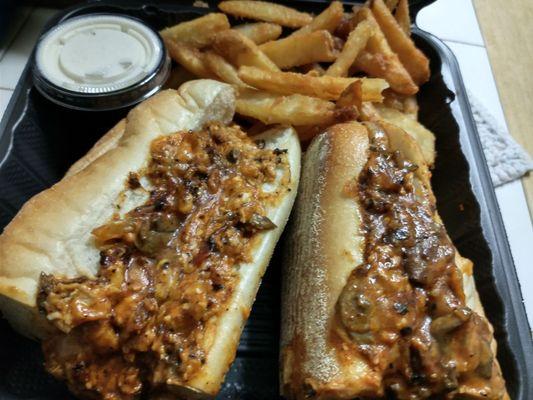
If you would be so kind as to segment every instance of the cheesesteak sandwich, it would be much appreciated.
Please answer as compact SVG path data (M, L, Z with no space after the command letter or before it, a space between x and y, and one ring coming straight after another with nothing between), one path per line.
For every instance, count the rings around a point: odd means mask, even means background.
M300 399L394 398L399 399L504 399L508 397L497 360L492 328L485 316L474 283L471 262L457 253L437 213L435 199L430 186L430 174L417 144L403 130L383 122L361 124L351 122L332 126L314 140L306 152L298 197L291 226L282 301L281 390L286 397Z
M136 107L54 186L31 199L0 235L0 303L3 314L21 334L43 340L46 370L65 382L78 397L94 399L177 398L208 397L216 394L234 357L243 325L248 316L262 276L292 208L299 177L300 149L297 136L291 128L275 128L251 138L232 122L235 108L234 90L230 85L208 80L186 82L179 90L163 91Z

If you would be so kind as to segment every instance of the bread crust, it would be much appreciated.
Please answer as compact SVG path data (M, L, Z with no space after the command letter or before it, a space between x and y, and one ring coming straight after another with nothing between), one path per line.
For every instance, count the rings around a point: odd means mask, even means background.
M362 262L364 236L361 231L361 217L356 202L342 191L344 185L358 175L366 163L369 143L366 127L356 122L333 126L314 140L305 154L297 204L291 224L287 260L284 264L284 285L282 297L281 378L283 394L289 397L304 398L303 394L295 394L295 388L311 387L325 395L334 389L336 398L349 398L367 388L371 390L376 388L371 370L364 359L356 356L345 364L340 359L337 350L330 342L328 334L334 313L336 301L354 266Z
M374 396L381 386L383 378L373 370L364 357L354 352L342 351L342 343L332 341L331 330L337 300L353 268L363 262L364 236L361 230L361 214L353 193L347 194L344 189L348 183L358 176L368 159L369 143L367 129L356 121L333 126L314 139L304 157L301 181L297 200L289 230L290 240L288 244L284 263L282 300L281 365L281 393L288 398L302 399L310 397L320 399L350 399L360 396ZM430 174L416 142L400 129L387 123L383 123L392 150L397 150L406 158L419 165L416 175L429 190L431 197ZM472 272L472 263L457 253L456 258L457 264L462 272L467 306L480 315L485 315L476 290ZM494 369L500 371L496 360Z

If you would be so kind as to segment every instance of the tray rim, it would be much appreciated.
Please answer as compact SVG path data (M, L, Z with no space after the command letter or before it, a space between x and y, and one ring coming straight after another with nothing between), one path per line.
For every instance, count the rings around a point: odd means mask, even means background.
M475 123L460 69L456 56L444 42L434 35L415 26L414 32L420 34L441 56L445 56L449 63L451 75L457 90L454 94L463 118L459 122L464 122L467 139L471 147L470 156L464 152L468 149L463 146L461 137L461 150L469 166L469 179L471 183L475 180L479 186L472 184L472 190L475 198L480 208L480 221L483 236L489 247L492 257L492 274L495 279L495 285L505 284L507 293L511 298L510 305L503 301L506 324L510 321L516 326L519 335L511 335L506 326L504 333L511 349L515 349L515 345L519 348L525 350L524 354L532 355L529 359L524 357L514 358L521 373L518 377L522 386L522 392L518 394L520 399L528 399L533 398L533 339L522 295L520 284L502 216L477 128ZM491 226L484 226L487 221ZM513 312L508 312L510 306Z

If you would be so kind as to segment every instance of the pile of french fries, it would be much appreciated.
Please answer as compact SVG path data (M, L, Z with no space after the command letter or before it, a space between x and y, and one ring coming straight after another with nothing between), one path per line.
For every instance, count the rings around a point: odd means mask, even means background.
M366 120L384 120L397 125L417 139L430 166L434 160L434 135L417 121L418 107L416 97L420 85L427 81L430 75L428 59L415 45L410 36L410 22L408 0L373 0L349 10L338 1L331 2L328 7L316 16L281 5L267 2L242 0L220 2L218 6L222 12L212 13L165 29L160 32L171 57L180 66L173 71L172 84L176 86L189 79L209 78L227 82L238 89L237 113L254 123L251 131L256 132L270 124L285 124L295 126L303 142L307 141L329 125L351 119ZM242 22L232 27L228 15L234 21Z

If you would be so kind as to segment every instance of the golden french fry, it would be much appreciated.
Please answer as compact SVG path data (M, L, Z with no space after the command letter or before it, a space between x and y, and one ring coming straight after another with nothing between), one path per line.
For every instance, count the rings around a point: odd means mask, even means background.
M236 109L239 114L255 118L266 124L308 125L325 124L329 124L334 122L334 103L320 99L297 94L286 96L273 94L268 92L251 89L244 89L239 91L236 103Z
M232 28L236 30L253 41L255 43L259 45L260 44L270 41L275 40L281 35L282 31L282 27L278 24L263 22L256 23L249 23L236 26Z
M367 5L366 3L362 4L356 4L352 6L352 14L357 14L360 9L368 6ZM349 14L348 15L349 17Z
M326 75L342 77L348 75L348 70L354 62L359 54L365 47L370 37L374 34L375 28L376 26L365 20L358 24L348 37L341 52L335 61L326 71Z
M288 72L277 72L267 71L252 67L243 66L239 69L238 74L242 81L254 87L271 92L288 95L295 94L299 94L321 98L327 100L336 100L349 85L357 81L361 82L362 88L362 98L366 101L374 101L378 102L382 100L381 92L389 86L384 79L356 78L333 77L327 76L311 76L298 73Z
M211 71L221 80L227 83L236 85L240 87L245 87L247 86L239 77L236 69L221 56L213 51L208 51L203 55L206 64Z
M391 88L397 92L410 95L418 92L418 87L394 54L390 55L384 55L379 53L373 54L367 51L363 51L357 59L355 65L357 70L366 72L370 76L383 78L388 82Z
M409 11L409 7L408 0L400 0L395 11L394 16L397 21L399 25L405 33L406 35L410 36L411 30L411 21Z
M334 32L336 36L344 40L346 40L357 24L358 22L356 18L354 17L356 13L345 13L339 25Z
M310 64L307 64L302 66L300 69L301 72L311 76L321 76L325 74L325 69L318 63L314 63Z
M306 13L300 12L292 8L268 2L241 0L239 1L222 1L218 6L222 11L233 16L268 22L272 22L280 25L292 28L299 28L312 22L312 16Z
M213 44L214 50L225 58L236 67L239 67L244 65L253 66L266 70L277 71L279 70L275 63L267 57L253 41L237 31L233 30L227 30L216 35Z
M414 119L417 119L418 108L418 104L415 95L407 96L399 94L389 89L383 91L383 105L387 107L396 109Z
M404 111L404 99L407 97L391 90L389 89L383 92L383 104L387 107L394 108L402 112Z
M353 106L360 110L362 106L363 100L363 88L362 81L358 80L349 85L341 94L339 98L336 103L336 107L339 108L351 107Z
M342 21L344 10L341 2L337 1L333 1L328 8L314 18L311 23L292 33L292 35L297 35L305 33L309 33L314 31L323 30L327 30L332 34Z
M359 110L359 119L362 121L379 121L383 120L383 119L378 112L373 103L369 102L362 102L361 107Z
M336 108L335 112L337 121L342 122L359 119L361 112L363 94L362 83L361 81L356 81L348 86L343 92L336 103Z
M351 121L355 121L360 119L360 113L359 109L355 106L347 106L349 107L344 107L336 108L335 111L335 122L338 123L346 122Z
M389 10L393 10L397 7L399 0L385 0L385 3Z
M378 121L382 119L377 110L371 102L363 102L360 111L360 117L362 121Z
M433 133L426 128L419 122L415 120L411 117L393 108L391 108L381 105L375 105L376 108L381 118L390 123L399 127L411 136L415 138L421 149L424 158L428 165L433 165L435 158L435 137Z
M418 112L419 108L416 96L409 96L404 99L404 108L403 110L404 114L410 117L415 120L419 119L418 118Z
M202 54L198 49L183 43L178 43L170 40L166 40L165 44L169 52L171 58L186 69L198 77L203 78L215 78L215 76L207 66Z
M400 93L410 95L417 93L418 87L395 53L391 49L384 35L371 12L367 7L362 7L356 16L359 21L366 20L377 26L374 34L369 38L366 49L359 55L354 65L359 70L366 72L372 77L379 77L385 79L389 83L391 88Z
M335 60L336 56L335 43L332 35L328 31L322 30L290 37L262 44L259 48L280 68L290 68L296 66L318 62L331 62Z
M371 3L371 9L374 16L389 44L391 49L397 54L400 60L413 79L416 84L421 84L427 81L430 75L428 58L417 48L411 38L406 34L382 0L373 0Z
M211 44L213 38L216 33L230 28L229 22L225 14L219 13L211 13L204 16L188 21L180 23L174 26L163 29L160 33L164 40L170 40L186 44L195 47L203 47Z

